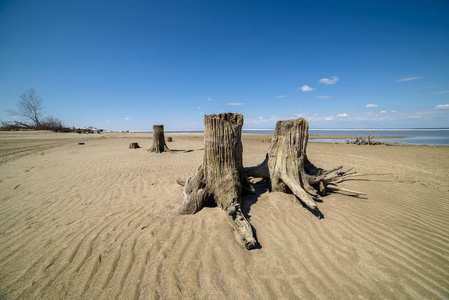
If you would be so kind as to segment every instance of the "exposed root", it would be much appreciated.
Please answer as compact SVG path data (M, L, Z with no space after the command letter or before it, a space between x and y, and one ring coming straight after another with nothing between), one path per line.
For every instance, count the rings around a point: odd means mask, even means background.
M315 202L311 196L302 188L298 182L294 180L288 175L284 173L281 177L282 180L288 187L293 193L293 194L299 198L301 202L302 202L311 209L313 210L317 210L318 208L317 204Z
M257 242L253 235L252 227L248 220L245 217L242 212L239 204L236 204L227 209L229 219L236 233L239 237L246 249L251 249L256 246Z
M182 214L193 214L199 211L204 205L210 195L210 193L204 182L204 173L201 165L198 170L193 176L188 178L185 183L183 193L183 201L181 207L179 211Z
M258 166L245 168L245 173L246 171L247 176L251 177L255 177L268 178L270 177L268 166L268 156L266 156L265 160L259 165Z
M326 188L329 190L343 193L348 195L357 197L358 196L362 195L366 195L366 193L364 193L348 189L343 188L335 185L331 183L327 184Z

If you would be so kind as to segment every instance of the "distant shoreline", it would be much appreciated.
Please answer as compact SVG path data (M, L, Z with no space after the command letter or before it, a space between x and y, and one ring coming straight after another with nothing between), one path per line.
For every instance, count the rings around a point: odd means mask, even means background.
M353 139L360 138L360 135L310 135L309 133L309 140L322 139L339 139L343 140L348 139ZM165 134L175 133L180 134L203 134L203 131L171 131L167 130L166 129ZM375 136L371 135L372 140L373 139L396 139L407 138L404 136ZM244 132L243 130L242 134L245 135L256 135L261 136L265 135L270 137L273 135L269 133L264 133ZM129 131L129 133L140 133L144 134L147 133L152 134L152 132L148 131ZM119 132L115 132L113 131L109 133L121 133Z
M364 131L368 132L383 131L449 131L449 128L309 128L309 131ZM165 132L178 133L202 133L204 129L180 130L175 129L173 130L169 130L165 129ZM274 132L274 128L270 129L242 129L242 133L249 132L253 132L251 131L258 132L269 131ZM127 130L130 132L148 133L152 133L151 129L146 130ZM113 132L122 132L126 130L118 131L114 130Z
M361 136L351 135L309 135L309 140L322 139L355 139L360 137ZM371 138L375 140L378 139L401 139L406 137L404 136L371 136Z

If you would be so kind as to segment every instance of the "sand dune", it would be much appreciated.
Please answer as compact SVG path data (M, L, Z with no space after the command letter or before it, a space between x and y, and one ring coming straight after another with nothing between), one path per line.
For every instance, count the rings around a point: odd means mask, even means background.
M202 134L170 134L175 142L167 144L171 149L195 151L157 154L146 152L152 142L150 134L113 134L91 135L40 133L0 133L0 298L11 299L311 299L379 298L400 299L449 299L449 147L405 146L364 146L309 143L308 156L316 164L323 167L346 165L365 175L344 183L343 187L366 192L366 198L357 198L334 194L324 197L319 206L325 218L319 219L298 203L294 196L268 192L263 182L254 181L257 193L243 198L243 207L256 231L261 248L247 251L239 244L222 211L216 207L206 207L195 215L178 215L177 210L182 200L182 188L176 182L176 178L186 178L194 173L202 160ZM260 142L269 136L244 134L244 166L252 166L262 161L270 144ZM128 149L129 142L138 142L142 149Z

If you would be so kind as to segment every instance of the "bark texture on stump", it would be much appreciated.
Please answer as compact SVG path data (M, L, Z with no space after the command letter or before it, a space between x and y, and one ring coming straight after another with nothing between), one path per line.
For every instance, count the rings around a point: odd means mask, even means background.
M130 143L129 146L130 149L136 149L141 147L137 144L139 143Z
M258 166L246 169L247 176L269 178L271 185L271 191L275 191L293 193L303 203L312 210L318 210L318 207L314 199L318 199L321 195L325 195L327 191L336 191L345 193L354 196L362 195L363 193L340 188L335 184L344 181L349 175L355 174L342 171L342 166L327 171L316 167L307 159L306 150L308 139L308 123L305 119L301 119L279 121L277 122L269 151L265 160Z
M187 179L184 186L184 197L182 205L180 209L180 214L193 214L199 211L204 205L209 198L213 198L219 207L225 210L235 230L247 249L253 248L256 244L251 224L244 216L241 210L241 193L247 191L253 191L243 167L242 158L242 152L241 133L243 122L242 114L223 113L216 115L205 115L204 120L204 137L205 145L203 162L199 167L196 173Z
M166 146L164 134L164 126L162 125L154 125L153 128L153 143L151 149L150 147L150 152L163 153L161 152L167 151L165 152L170 152L169 148Z

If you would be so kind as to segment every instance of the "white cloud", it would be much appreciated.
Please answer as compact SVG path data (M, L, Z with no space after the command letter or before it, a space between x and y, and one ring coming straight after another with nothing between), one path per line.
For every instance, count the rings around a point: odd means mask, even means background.
M300 89L304 92L316 90L306 85L303 85L303 86L298 89Z
M225 105L236 106L243 105L243 103L228 103Z
M418 119L422 117L417 115L416 115L413 115L406 117L412 119Z
M382 110L382 111L379 112L381 113L387 113L387 111L386 110Z
M285 98L288 96L286 95L281 95L277 96L274 97L278 98Z
M348 117L349 115L345 113L341 114L337 114L337 117Z
M276 116L257 116L255 117L250 117L245 120L246 124L264 124L264 126L271 126L268 124L272 124L274 126L276 121L277 121L280 119L286 119L284 118L280 118Z
M318 96L314 98L321 99L328 99L332 97L329 96Z
M131 120L130 119L129 117L127 117L123 119L127 120Z
M436 106L435 105L435 109L439 110L442 109L449 109L449 104L441 104Z
M307 112L303 113L298 113L302 111L298 109L297 111L299 112L294 114L293 115L299 118L305 118L309 116L307 115L311 114Z
M209 101L213 100L213 98L207 98L208 102Z
M333 76L332 79L324 78L320 79L319 82L320 83L327 85L329 85L336 84L339 80L340 79L336 76Z
M396 110L392 110L391 113L397 113L397 111Z
M444 91L433 93L434 94L440 94L449 93L449 89L448 91Z
M398 79L397 78L396 82L400 82L409 81L420 79L425 77L422 76L418 76L414 77L410 77Z
M110 123L109 119L108 121L107 119L106 123Z
M325 121L330 121L334 119L334 117L330 116L329 117L325 117Z
M365 106L371 108L374 107L378 107L378 105L376 104L368 104Z

